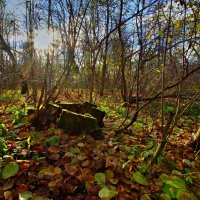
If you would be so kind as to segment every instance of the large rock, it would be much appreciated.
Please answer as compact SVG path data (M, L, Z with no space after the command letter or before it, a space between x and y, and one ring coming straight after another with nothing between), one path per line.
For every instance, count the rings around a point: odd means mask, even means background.
M58 123L58 127L63 129L65 132L69 133L78 134L82 132L88 132L97 130L99 127L97 119L92 116L88 114L80 114L64 109L62 109L62 112Z
M81 104L77 103L58 103L59 106L63 109L70 110L68 111L74 112L79 114L83 114L83 115L87 113L91 115L97 119L99 127L103 127L104 126L103 119L105 116L105 112L100 110L101 109L98 109L96 105L88 102L85 102Z
M58 127L62 129L67 133L79 134L83 132L88 133L95 139L102 139L103 137L102 132L100 128L104 126L103 121L104 116L105 118L105 112L102 111L98 109L96 105L86 102L81 104L77 103L51 103L47 104L45 108L39 112L39 113L33 121L33 125L38 129L47 129L49 125L53 123L58 125Z
M80 111L80 109L82 104L78 103L74 103L60 102L62 103L57 103L57 105L58 105L63 109L64 109L68 110L72 112L79 113Z
M103 127L104 126L103 119L105 116L105 112L98 109L94 107L92 107L89 113L94 117L97 119L99 127Z

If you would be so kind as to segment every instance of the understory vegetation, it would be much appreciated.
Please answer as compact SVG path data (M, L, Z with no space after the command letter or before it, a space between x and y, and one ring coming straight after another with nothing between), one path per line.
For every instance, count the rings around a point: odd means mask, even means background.
M1 199L15 199L19 198L24 199L109 199L115 198L120 199L192 199L197 200L200 196L200 163L199 161L200 151L184 145L191 140L199 125L199 104L195 104L187 109L179 121L168 141L167 145L160 154L156 162L152 167L148 167L148 163L152 158L156 150L160 139L159 134L161 128L160 123L160 110L156 109L159 105L155 102L154 106L141 113L133 126L125 132L116 135L115 131L127 115L127 111L133 112L134 108L128 108L111 100L107 100L97 99L97 105L107 113L104 121L105 125L103 131L104 139L100 140L96 140L89 135L85 133L77 135L70 135L65 133L53 123L47 130L37 131L30 123L31 115L27 115L27 111L29 107L25 102L25 97L16 92L14 93L10 91L1 97L0 146L0 172L1 176L0 181L1 186L0 193ZM167 113L172 111L173 100L169 99L168 104L163 110ZM71 93L73 102L80 101L80 99L76 99L74 93Z

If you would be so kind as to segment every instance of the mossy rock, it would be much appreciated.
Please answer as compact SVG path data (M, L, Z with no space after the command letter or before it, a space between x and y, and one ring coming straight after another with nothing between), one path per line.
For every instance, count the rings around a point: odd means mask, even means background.
M91 109L91 110L90 114L97 119L99 126L102 127L104 126L103 120L105 116L106 113L105 112L98 109L94 107Z
M63 129L66 133L70 133L77 134L84 132L97 130L99 128L97 119L92 116L88 114L84 114L84 115L69 111L65 109L63 109L58 123L58 127Z
M50 104L47 104L45 111L47 114L52 115L56 115L57 117L58 118L61 113L61 109L62 110L60 106L56 104L52 103L48 103Z
M87 113L91 115L97 119L99 127L103 127L104 123L103 125L103 119L105 116L105 112L102 111L96 108L98 107L94 104L87 102L81 103L83 104L77 103L69 103L61 102L63 103L58 103L59 106L63 109L65 109L72 112L84 115L85 114Z
M83 114L87 113L91 114L91 112L92 108L96 108L98 107L94 104L87 102L83 102L85 103L80 104L80 108L79 113Z
M37 116L33 119L33 125L37 128L35 129L41 130L46 129L49 125L50 127L51 123L57 124L58 127L61 128L67 133L79 134L85 132L85 133L89 133L94 139L101 139L103 138L102 133L99 127L103 127L103 119L105 116L105 112L101 111L102 110L97 109L97 106L88 102L81 103L70 103L60 102L58 103L51 103L47 104L45 108L39 112Z
M61 107L63 109L64 109L68 110L72 112L79 113L80 111L80 109L82 104L78 103L72 103L63 102L56 104Z

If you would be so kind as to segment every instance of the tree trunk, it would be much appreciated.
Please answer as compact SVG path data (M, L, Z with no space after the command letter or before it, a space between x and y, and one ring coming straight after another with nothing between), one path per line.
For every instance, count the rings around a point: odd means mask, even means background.
M105 49L103 59L103 63L102 72L101 81L100 92L100 96L103 96L105 87L105 79L107 68L107 55L108 51L109 37L106 37L105 45ZM109 27L109 15L110 17L109 9L109 5L108 0L107 0L106 5L107 3L106 7L107 5L106 9L107 7L106 23L106 35L108 35Z

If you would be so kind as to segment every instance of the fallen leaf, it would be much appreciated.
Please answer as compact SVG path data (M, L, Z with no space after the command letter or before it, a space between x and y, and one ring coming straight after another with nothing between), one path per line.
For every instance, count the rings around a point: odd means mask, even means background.
M10 179L8 182L3 185L2 190L8 190L12 188L15 182L15 179Z
M47 158L54 161L55 161L59 159L60 155L61 154L54 153L50 154L51 155Z
M18 164L15 162L10 162L9 164L5 166L2 172L2 177L3 179L7 179L11 177L16 175L18 173L19 169L19 164Z
M148 186L148 182L146 178L138 171L133 173L132 172L132 176L133 180L142 185L147 186Z
M62 169L58 167L55 167L54 169L54 173L60 175L62 173Z
M12 196L12 192L10 191L5 191L4 194L4 198L7 200L12 200L13 199Z

